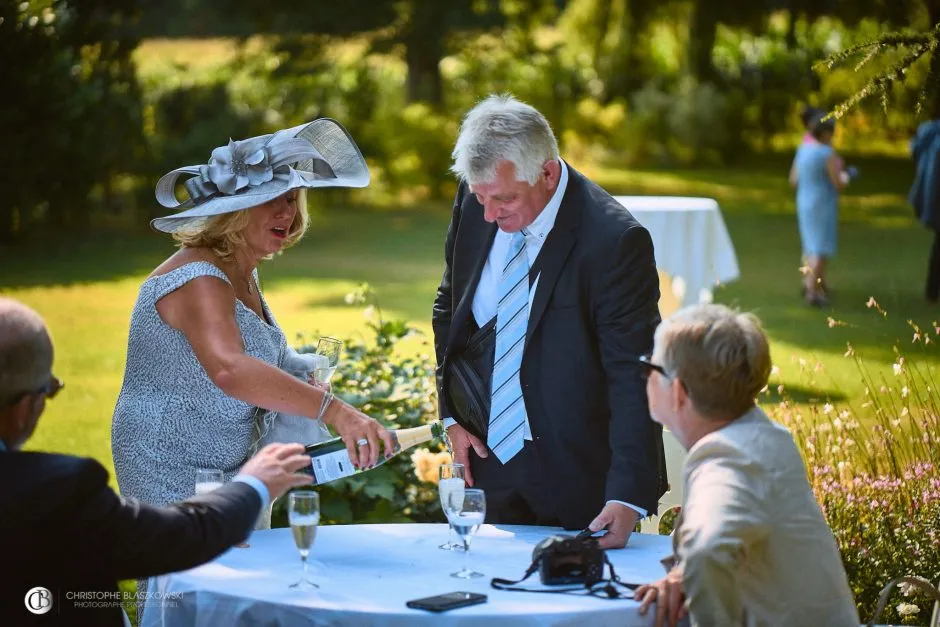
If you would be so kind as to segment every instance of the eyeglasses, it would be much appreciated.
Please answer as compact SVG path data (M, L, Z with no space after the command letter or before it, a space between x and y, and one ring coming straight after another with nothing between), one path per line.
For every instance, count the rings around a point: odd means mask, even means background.
M43 395L47 399L53 399L65 386L63 381L52 375L49 380L44 385L37 389L19 393L12 398L7 405L12 405L18 402L24 397L28 395Z
M655 371L659 373L664 377L668 379L673 379L667 372L664 367L654 363L650 360L650 356L646 355L643 355L633 358L633 361L643 367L642 373L643 379L648 379L652 372Z

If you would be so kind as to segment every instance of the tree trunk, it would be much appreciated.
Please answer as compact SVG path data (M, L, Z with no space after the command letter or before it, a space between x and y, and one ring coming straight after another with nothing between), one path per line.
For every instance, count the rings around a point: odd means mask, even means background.
M594 44L593 57L594 67L597 68L603 64L604 50L604 42L606 38L612 11L612 0L597 0L597 6L595 16L595 22L594 26L597 38Z
M638 45L638 38L647 26L647 17L653 8L645 6L651 3L640 0L628 0L621 28L621 42L619 54L613 61L608 90L609 99L620 97L624 98L642 87L649 78L648 66L646 62L646 51L640 49Z
M0 246L12 243L14 239L17 229L19 214L19 208L12 206L0 210Z
M440 63L443 57L444 36L447 29L447 3L440 0L413 0L410 28L404 42L406 46L406 62L408 70L407 83L407 102L427 102L436 108L442 105L443 99L442 78L440 72Z
M690 20L687 54L687 70L689 74L700 82L709 82L714 80L715 76L714 67L712 63L712 52L716 38L717 22L710 0L698 0L694 3Z
M434 45L435 42L424 41L419 42L414 38L407 42L406 61L408 70L407 75L407 102L426 102L438 108L442 103L442 80L439 65L443 55L440 45Z
M791 51L795 49L797 44L796 35L796 25L799 19L799 14L792 9L789 11L787 31L785 37L785 44L788 51Z

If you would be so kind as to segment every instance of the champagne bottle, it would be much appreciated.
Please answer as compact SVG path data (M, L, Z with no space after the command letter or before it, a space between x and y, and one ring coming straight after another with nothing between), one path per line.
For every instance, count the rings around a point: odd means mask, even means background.
M311 465L302 469L314 478L313 485L319 485L340 479L369 469L357 469L352 463L345 445L340 436L329 440L306 446L305 453L311 457ZM389 431L395 446L392 455L388 457L380 456L376 466L380 465L404 451L443 435L444 431L441 421L436 421L430 424L417 427Z

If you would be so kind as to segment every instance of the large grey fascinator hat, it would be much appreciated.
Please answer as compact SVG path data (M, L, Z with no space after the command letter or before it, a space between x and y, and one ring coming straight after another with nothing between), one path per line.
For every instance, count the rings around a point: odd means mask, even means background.
M213 150L208 164L182 167L169 172L158 181L155 192L157 201L166 208L183 210L178 213L155 219L150 223L156 230L171 233L212 216L248 209L272 200L293 189L324 187L366 187L370 179L368 168L355 142L343 126L330 118L321 118L308 123L266 135L229 143ZM176 195L176 182L182 175L192 175L184 183L188 198L181 202Z

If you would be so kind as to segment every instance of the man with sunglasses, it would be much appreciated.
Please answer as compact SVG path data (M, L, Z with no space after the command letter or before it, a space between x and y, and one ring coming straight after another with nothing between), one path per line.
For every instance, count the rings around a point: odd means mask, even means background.
M771 421L754 401L767 382L771 368L769 345L757 318L719 305L698 305L677 312L656 329L653 356L637 359L648 377L647 388L651 417L672 431L689 453L684 466L685 493L683 507L673 535L675 564L663 580L637 589L641 615L656 603L656 625L674 625L688 612L692 625L751 626L858 626L859 620L836 542L814 497L799 450L789 431Z
M94 459L19 450L32 434L47 404L64 386L52 373L53 343L39 314L12 299L0 297L0 557L4 566L4 585L0 587L0 625L122 625L122 617L116 582L191 568L210 560L247 537L262 507L291 488L311 482L309 476L296 472L309 463L301 445L271 444L247 462L234 481L212 492L169 507L158 508L118 497L108 486L107 471Z

